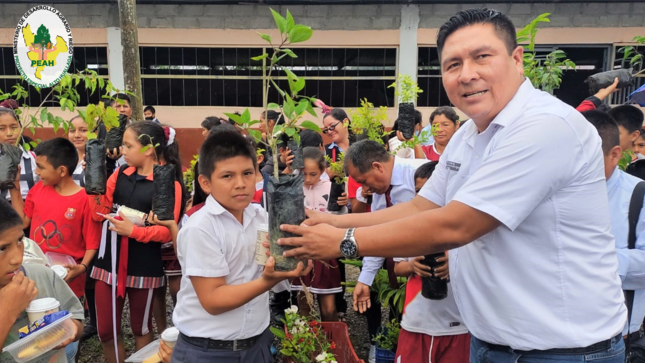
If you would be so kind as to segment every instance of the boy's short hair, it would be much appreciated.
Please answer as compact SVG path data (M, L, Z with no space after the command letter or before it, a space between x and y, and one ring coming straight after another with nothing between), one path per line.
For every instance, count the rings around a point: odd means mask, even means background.
M239 131L227 130L220 127L216 128L216 132L211 133L205 141L200 149L199 156L199 174L211 179L210 178L215 169L218 162L224 160L239 156L248 157L253 163L254 169L257 165L256 152L246 138Z
M414 179L429 179L434 171L436 166L439 163L436 161L432 161L427 163L426 163L421 166L416 170L414 175Z
M4 231L14 227L23 225L23 221L19 215L7 200L1 197L0 202L0 233L3 233Z
M144 112L149 111L154 114L156 114L156 111L154 107L152 106L147 106L144 108Z
M67 139L58 137L53 139L41 142L34 150L35 156L43 156L47 157L47 160L55 169L61 166L66 166L69 175L71 176L78 165L79 159L77 151L74 145Z
M638 108L634 106L630 105L620 105L609 110L608 114L612 117L619 126L623 126L630 134L642 128L643 126L644 116L642 111Z
M602 149L605 156L616 146L620 146L620 136L618 126L616 122L610 114L594 110L586 111L581 113L597 130L602 141Z
M301 148L310 147L318 147L323 145L323 139L321 135L316 132L312 130L304 129L299 132L300 138L300 144Z

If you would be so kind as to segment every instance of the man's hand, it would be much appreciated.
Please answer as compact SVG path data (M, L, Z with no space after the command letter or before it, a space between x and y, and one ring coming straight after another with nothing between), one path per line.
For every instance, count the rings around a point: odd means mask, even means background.
M119 159L122 155L122 147L117 148L119 149L115 148L111 150L107 149L107 156L112 159L114 160Z
M302 224L304 226L314 226L320 224L325 224L334 225L335 215L328 213L321 212L307 209L305 211L307 218Z
M282 225L281 230L292 233L303 237L282 238L278 240L278 244L284 246L292 246L296 248L284 252L284 257L294 257L298 259L326 260L341 257L340 248L340 242L344 239L346 230L333 227L327 224L320 224L313 226L304 226Z
M306 267L303 262L298 262L296 269L292 271L288 272L280 272L274 270L275 264L275 260L273 257L269 257L266 264L261 278L267 282L272 287L278 283L286 279L292 279L304 276L310 273L313 268L313 262L308 259Z
M426 258L424 256L420 256L415 258L412 262L413 268L415 274L421 277L427 277L431 276L431 271L433 270L429 267L420 262Z
M72 281L78 277L86 273L86 267L83 265L78 265L66 264L62 266L65 267L68 271L67 275L64 280L68 283Z
M360 282L357 282L356 286L353 292L353 307L355 311L359 311L360 313L364 313L367 309L371 307L370 292L370 286L367 285Z
M362 188L361 186L361 196L365 199L369 198L368 197L373 195L373 192L370 191L366 188Z
M15 321L37 295L39 290L35 287L35 282L26 277L23 272L19 271L13 278L12 281L0 290L0 305L11 321Z
M119 216L121 220L115 218L105 214L105 218L112 224L109 228L109 230L113 231L122 236L129 236L133 233L134 224L121 212L119 212Z
M162 363L170 363L171 358L173 351L163 340L161 340L159 349L158 353L159 357L160 358Z
M601 100L602 101L612 93L616 91L619 81L618 77L616 77L612 85L609 86L605 88L599 90L594 96Z
M448 257L448 253L446 250L446 255L442 257L436 259L436 261L440 263L444 262L444 264L434 269L434 275L444 280L448 280L449 278L449 268Z

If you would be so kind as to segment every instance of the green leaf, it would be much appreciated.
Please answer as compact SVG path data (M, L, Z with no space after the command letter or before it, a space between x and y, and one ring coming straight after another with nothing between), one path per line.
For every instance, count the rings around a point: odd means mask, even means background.
M284 330L279 329L275 327L271 326L270 329L273 334L280 339L285 339L286 337Z
M238 124L243 124L241 117L242 116L234 113L224 113L227 117L231 119Z
M290 137L292 137L296 134L297 130L295 128L291 127L285 127L284 130L286 134Z
M317 117L317 115L313 106L311 102L308 102L308 104L307 109L306 109L308 113L315 117Z
M268 54L266 53L255 57L250 58L254 61L260 61L268 57Z
M288 34L289 40L291 44L298 43L306 41L310 39L313 33L312 29L310 27L303 25L295 25Z
M43 108L41 111L40 118L41 122L47 122L48 119L47 114L47 108Z
M258 33L261 37L261 38L269 43L272 43L272 39L270 35L263 33L259 33L258 31Z
M34 141L29 142L30 145L35 148L38 144Z
M305 80L304 78L300 78L296 80L289 80L290 89L292 94L295 95L302 90L305 86ZM304 113L304 108L303 111Z
M57 124L53 124L53 128L55 133L57 133L59 128L59 125Z
M67 98L63 97L61 97L60 100L61 110L64 111L66 107Z
M258 130L253 129L249 129L248 131L251 136L255 139L256 143L258 143L261 141L262 137L262 133Z
M251 116L250 111L247 107L242 114L242 115L241 119L243 124L248 124L251 120Z
M31 145L29 143L25 143L24 142L23 147L25 150L25 151L29 152L31 149Z
M311 121L303 121L300 125L300 127L314 131L318 133L322 133L322 131L318 125ZM345 262L343 263L350 264L351 264L355 262L360 262L358 261L352 261L346 260L349 262ZM361 265L362 267L362 262Z
M295 25L295 21L292 15L288 9L287 8L286 15L286 27L285 32L288 33L293 30L293 29Z
M285 48L280 50L285 53L292 58L296 58L298 57L291 49Z
M272 9L270 9L274 18L277 27L281 34L287 33L286 32L287 23L286 19L282 17L279 13Z
M309 103L309 101L305 99L306 100L301 100L295 108L296 116L299 116L303 114L306 110L307 106Z
M293 352L292 351L285 348L284 348L280 350L280 353L285 356L292 356L293 354Z
M274 103L269 103L267 107L269 109L278 109L281 107L278 104Z
M91 132L88 131L87 136L88 139L95 139L99 136L95 133Z

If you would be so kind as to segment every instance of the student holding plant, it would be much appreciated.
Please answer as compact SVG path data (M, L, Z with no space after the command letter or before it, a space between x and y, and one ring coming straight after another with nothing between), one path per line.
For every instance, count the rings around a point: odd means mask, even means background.
M35 157L32 152L25 150L23 144L29 141L26 137L21 136L22 126L14 110L19 107L16 101L10 102L8 100L1 103L5 106L0 106L0 143L7 144L7 147L17 146L20 150L21 154L20 161L20 194L23 200L26 198L29 191L39 180L36 171L36 164ZM0 190L0 197L10 199L10 194L8 190Z

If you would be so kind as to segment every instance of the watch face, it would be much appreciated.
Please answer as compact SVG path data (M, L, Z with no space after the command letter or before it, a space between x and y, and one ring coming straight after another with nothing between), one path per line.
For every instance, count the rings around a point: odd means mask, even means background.
M346 257L355 257L357 253L357 248L355 244L350 240L343 240L340 246L341 254Z

